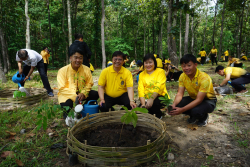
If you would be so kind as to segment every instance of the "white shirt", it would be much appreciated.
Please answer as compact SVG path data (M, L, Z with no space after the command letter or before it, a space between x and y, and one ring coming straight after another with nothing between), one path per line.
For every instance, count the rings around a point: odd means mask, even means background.
M28 59L24 61L23 61L26 65L31 66L37 66L37 64L42 58L42 56L37 52L33 50L27 49L23 49L21 50L26 50L28 53ZM22 61L18 56L18 51L16 54L16 61Z

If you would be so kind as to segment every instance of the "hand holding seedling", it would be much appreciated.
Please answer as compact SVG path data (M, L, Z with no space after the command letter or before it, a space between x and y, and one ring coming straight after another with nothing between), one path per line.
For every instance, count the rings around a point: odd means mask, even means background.
M149 99L148 100L146 104L146 108L148 109L152 107L154 101L155 100L151 98Z
M78 100L80 101L82 101L87 98L85 96L83 93L79 93L78 96Z
M179 107L172 106L172 109L174 109L167 114L172 115L178 115L182 113L183 111L184 113L183 108L179 108Z
M130 105L132 108L133 109L137 107L136 103L132 101L130 101Z

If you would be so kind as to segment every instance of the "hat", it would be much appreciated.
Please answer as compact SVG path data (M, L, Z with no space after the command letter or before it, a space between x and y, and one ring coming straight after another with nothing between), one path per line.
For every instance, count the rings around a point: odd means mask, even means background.
M138 65L142 64L142 62L143 61L139 60L135 63Z

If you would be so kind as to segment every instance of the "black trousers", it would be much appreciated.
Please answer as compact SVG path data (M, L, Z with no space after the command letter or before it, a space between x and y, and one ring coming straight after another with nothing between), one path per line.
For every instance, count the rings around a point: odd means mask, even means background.
M153 103L152 107L148 109L149 113L153 115L154 115L154 113L157 118L161 118L162 114L162 112L163 111L159 110L165 106L162 104L160 99L159 98L160 96L156 98ZM138 105L141 106L141 105L142 104Z
M211 104L207 102L205 101L207 100L203 100L200 104L191 109L184 112L183 114L190 115L188 116L194 117L198 119L203 119L208 113L212 113L215 108L216 107ZM195 99L193 99L189 96L185 96L187 97L183 97L181 101L176 107L183 107L187 105L193 101ZM215 103L216 105L216 101L215 99Z
M235 90L239 92L240 91L245 90L247 89L243 86L242 85L242 84L246 84L250 83L250 73L248 73L244 75L239 78L235 79L230 79L232 80L231 82L232 86L236 89Z
M130 106L130 102L127 91L126 93L125 93L120 96L115 98L111 97L106 94L104 94L104 97L105 103L100 106L100 111L103 112L108 112L111 107L112 111L114 111L114 108L113 110L112 106L117 104L119 105L123 105L129 109L127 110L131 110L133 108Z
M211 54L211 58L212 66L215 61L216 64L217 66L217 58L216 56L215 58L216 54Z
M228 62L228 56L225 56L225 62Z
M46 75L47 75L47 70L48 64L46 63L44 63L44 67Z
M174 81L178 81L180 76L183 72L184 71L179 71L177 72L176 72L172 73L174 72L169 72L168 76L167 77L167 81L171 81L171 79L174 79Z
M237 63L239 64L234 63L234 67L242 67L243 65L243 63Z
M66 100L66 102L62 103L60 103L60 104L63 109L64 106L66 106L64 107L69 106L69 109L64 111L64 115L63 113L64 119L65 119L70 111L73 107L73 101L70 99ZM90 90L88 98L86 99L84 104L85 104L90 100L97 100L99 97L98 92L93 90Z
M204 64L205 62L206 57L201 57L201 64Z
M53 92L53 91L50 86L47 75L46 76L45 69L43 59L41 59L37 64L37 66L36 67L39 72L39 73L41 77L41 79L43 83L44 87L47 91L47 93L52 92ZM25 64L23 67L23 73L26 77L27 76L31 68L32 67ZM23 87L25 83L26 82L24 82L20 84L22 85Z

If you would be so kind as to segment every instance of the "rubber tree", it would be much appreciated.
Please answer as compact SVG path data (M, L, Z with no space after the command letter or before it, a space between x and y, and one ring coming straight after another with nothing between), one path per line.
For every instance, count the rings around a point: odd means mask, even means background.
M25 0L25 9L26 23L26 49L31 49L30 38L30 19L28 15L28 0Z
M105 46L105 38L104 29L105 15L105 11L104 0L101 0L102 7L102 11L101 26L101 35L102 51L102 59L103 57L102 65L102 69L106 68L106 61Z
M67 0L67 5L68 19L68 32L69 30L68 34L69 42L69 47L72 43L72 32L71 21L70 6L70 0Z
M186 13L186 19L185 32L184 47L184 55L187 54L188 54L188 43L189 29L189 15L190 14ZM188 2L189 0L186 1Z
M49 27L50 37L51 51L52 55L52 65L54 65L54 57L53 54L54 56L53 47L52 32L51 28L50 15L49 3L50 5L49 0L47 0L47 4L48 16Z
M218 57L220 60L220 56L221 56L223 52L222 51L222 43L223 35L224 21L224 16L226 4L226 2L228 1L224 0L224 4L222 13L221 28L220 38L219 53L219 57Z

